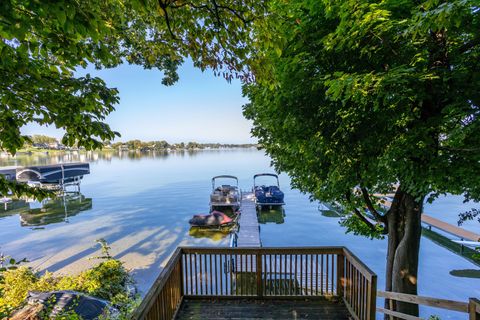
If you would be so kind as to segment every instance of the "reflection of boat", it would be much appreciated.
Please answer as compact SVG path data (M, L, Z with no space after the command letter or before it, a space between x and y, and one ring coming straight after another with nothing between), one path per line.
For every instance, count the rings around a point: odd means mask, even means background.
M76 215L81 212L92 208L92 198L86 198L81 194L69 194L65 196L42 201L39 208L32 208L33 203L28 210L23 209L20 213L21 226L39 226L62 222L68 222L68 218Z
M226 228L230 228L235 225L237 220L238 214L231 218L223 212L218 211L214 211L207 215L194 215L189 222L192 227L199 228L215 229Z
M255 201L257 206L259 207L270 206L268 207L276 206L280 206L284 205L284 193L280 190L279 185L279 180L277 174L266 173L258 174L254 175L254 182L253 191L255 194ZM268 176L276 178L277 185L272 185L268 186L264 185L257 186L256 181L257 177Z
M191 237L198 238L208 238L214 241L219 241L226 238L230 233L230 229L226 228L224 229L226 230L215 230L200 228L193 227L189 230L189 234Z
M237 210L240 206L240 192L238 186L238 181L237 177L228 175L221 175L212 178L212 193L210 197L210 204L211 208L226 207L231 207ZM236 184L234 185L225 184L220 186L216 186L216 179L228 179L235 180Z
M269 210L258 210L257 214L258 220L259 223L263 224L270 223L283 224L284 222L285 212L283 208L281 207L277 207Z

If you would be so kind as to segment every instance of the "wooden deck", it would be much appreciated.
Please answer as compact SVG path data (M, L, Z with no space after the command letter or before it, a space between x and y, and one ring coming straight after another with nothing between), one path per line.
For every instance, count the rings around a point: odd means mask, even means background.
M375 320L377 276L345 247L264 248L224 248L202 247L180 247L175 252L154 284L132 316L132 320L170 320L178 315L177 319L259 319L342 319Z
M260 227L258 221L255 203L254 194L250 192L242 192L241 209L241 215L239 221L239 230L237 233L237 239L236 241L237 247L261 247L260 232Z
M223 319L319 319L319 314L323 320L345 320L350 319L348 311L344 303L325 300L299 300L295 301L289 300L266 300L244 299L233 300L219 299L187 299L183 300L182 304L177 315L176 319L180 320L195 319L208 319L212 320Z

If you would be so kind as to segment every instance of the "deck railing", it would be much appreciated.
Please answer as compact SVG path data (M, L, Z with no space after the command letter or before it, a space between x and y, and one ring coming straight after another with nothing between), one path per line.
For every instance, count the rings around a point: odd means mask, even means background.
M344 301L351 314L356 316L356 319L375 319L376 307L376 300L377 278L376 274L372 271L360 260L352 253L348 249L344 248L343 250L345 259L344 264L345 271L344 286Z
M393 292L378 291L378 297L389 299L391 303L393 301L405 302L413 304L421 305L455 311L469 314L469 320L480 320L480 300L471 297L468 302L455 301L451 300L429 297ZM422 318L406 314L391 310L392 306L388 309L377 307L378 312L388 315L390 319L420 320L423 319Z
M134 315L132 319L172 319L183 298L237 298L248 297L258 299L320 299L343 300L353 317L360 320L374 319L376 307L376 275L347 249L342 247L267 248L210 248L182 247L176 251Z

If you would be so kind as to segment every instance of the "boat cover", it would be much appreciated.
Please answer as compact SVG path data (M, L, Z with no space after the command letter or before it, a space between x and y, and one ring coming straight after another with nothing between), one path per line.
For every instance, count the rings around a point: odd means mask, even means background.
M20 182L31 182L29 181L45 183L58 183L62 182L67 183L72 181L77 178L82 178L86 174L90 173L89 163L82 163L78 162L76 163L69 163L40 166L33 166L17 168L16 175L16 180Z
M214 211L210 214L206 215L194 215L192 219L189 220L190 225L195 226L219 226L231 223L233 219L229 217L222 212L218 211Z
M257 203L258 204L283 204L284 200L284 193L280 190L278 186L267 186L261 185L263 186L256 186L254 190Z

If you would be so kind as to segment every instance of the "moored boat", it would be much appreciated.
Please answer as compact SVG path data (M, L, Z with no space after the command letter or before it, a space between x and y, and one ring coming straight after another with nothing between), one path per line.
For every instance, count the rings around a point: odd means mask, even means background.
M65 184L75 182L83 178L83 175L90 173L89 163L75 162L77 163L68 163L39 166L20 167L16 169L16 181L28 183L35 182L45 184Z
M228 175L221 175L212 178L212 193L210 197L210 205L211 209L222 207L229 207L236 211L240 206L240 201L241 197L240 192L238 186L238 178L234 176ZM217 186L216 183L220 179L225 179L234 180L236 184L224 184Z
M234 218L228 217L225 213L218 211L214 211L209 214L203 215L194 215L189 221L189 223L192 227L211 228L229 227L234 225L236 222L237 214Z
M269 173L262 173L254 175L254 182L253 191L255 195L255 202L258 207L267 207L280 206L284 205L284 193L280 189L278 175ZM272 185L268 186L264 185L257 185L256 179L259 177L265 177L263 176L274 177L276 180L276 185Z

